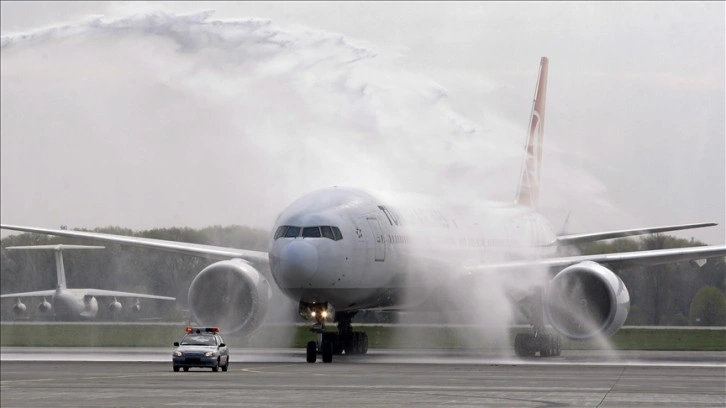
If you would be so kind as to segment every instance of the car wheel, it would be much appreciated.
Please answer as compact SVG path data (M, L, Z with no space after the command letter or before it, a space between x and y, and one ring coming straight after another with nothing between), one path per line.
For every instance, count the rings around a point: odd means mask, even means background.
M218 358L217 365L212 367L212 371L214 372L218 372L220 364L220 360Z
M228 370L229 362L228 360L224 366L222 366L222 370L223 372L227 372Z
M178 366L173 366L173 371L175 372L179 372L180 367Z

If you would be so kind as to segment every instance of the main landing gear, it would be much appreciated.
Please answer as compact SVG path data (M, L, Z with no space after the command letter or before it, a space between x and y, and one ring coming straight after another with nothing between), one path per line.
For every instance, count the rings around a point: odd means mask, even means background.
M515 302L519 307L520 311L529 319L533 326L531 332L527 333L520 333L515 336L514 347L515 354L520 357L533 357L537 352L542 357L548 357L559 356L561 353L561 339L557 334L549 333L546 328L544 322L544 308L542 292L542 288L538 287L527 296L519 302Z
M535 331L532 333L521 333L516 335L514 344L515 354L520 357L533 357L538 351L540 357L546 357L559 356L561 353L561 341L559 336L542 332Z
M316 340L308 342L306 348L306 361L309 363L315 363L318 355L320 353L323 363L330 363L333 359L333 355L339 355L343 354L347 355L366 354L368 350L368 338L366 333L353 331L351 323L351 319L355 314L355 312L345 312L335 313L335 320L337 323L337 333L332 331L327 331L325 326L327 315L327 306L319 311L313 311L308 315L315 318L315 323L311 329L316 335Z

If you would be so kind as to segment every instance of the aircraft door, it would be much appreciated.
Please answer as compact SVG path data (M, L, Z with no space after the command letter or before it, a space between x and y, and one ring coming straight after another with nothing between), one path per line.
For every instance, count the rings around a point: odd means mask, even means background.
M381 227L379 222L377 218L366 218L369 224L373 233L375 242L375 261L379 261L381 262L385 260L385 238Z

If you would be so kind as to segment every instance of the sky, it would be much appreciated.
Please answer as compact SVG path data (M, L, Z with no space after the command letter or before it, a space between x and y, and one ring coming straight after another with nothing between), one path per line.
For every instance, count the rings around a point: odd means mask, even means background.
M0 3L1 56L0 111L0 217L3 223L49 227L95 227L115 225L136 229L237 224L270 229L284 206L312 189L338 185L418 192L470 200L512 200L516 188L540 56L550 59L540 203L556 230L570 214L566 231L574 233L708 221L719 222L718 227L673 234L714 244L726 243L726 177L725 6L723 2L220 2L4 2Z

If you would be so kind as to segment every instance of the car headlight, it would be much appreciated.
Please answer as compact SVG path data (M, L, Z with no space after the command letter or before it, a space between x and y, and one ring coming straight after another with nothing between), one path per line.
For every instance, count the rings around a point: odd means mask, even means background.
M179 351L174 351L172 355L176 357L183 356L183 353Z
M208 357L216 356L216 352L214 351L209 351L205 353L205 356Z

